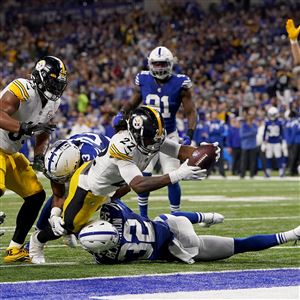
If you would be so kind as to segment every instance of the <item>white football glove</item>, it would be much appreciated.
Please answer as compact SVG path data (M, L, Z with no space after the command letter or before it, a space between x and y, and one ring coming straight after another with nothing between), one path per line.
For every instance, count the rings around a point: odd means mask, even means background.
M172 184L176 183L181 180L200 180L204 179L207 175L207 170L205 169L201 169L200 167L196 166L188 166L188 158L178 169L171 172L169 174L170 179Z
M218 145L220 144L218 142L215 142L211 144L216 147L216 152L215 150L216 156L215 160L217 163L220 158L221 149ZM211 143L203 142L199 144L201 145L200 146L204 145L208 145Z
M51 226L53 233L57 236L61 236L67 232L63 226L64 224L64 222L61 217L61 209L57 207L53 207L51 211L51 215L49 219L49 222Z
M261 145L261 151L264 152L266 151L266 146L267 148L266 142L263 142Z

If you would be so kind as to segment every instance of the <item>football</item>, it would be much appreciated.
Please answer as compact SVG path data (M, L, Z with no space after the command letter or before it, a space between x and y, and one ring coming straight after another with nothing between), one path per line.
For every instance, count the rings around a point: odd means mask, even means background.
M193 152L191 156L188 161L188 165L193 166L198 166L202 169L209 169L214 165L216 157L216 148L213 144L209 144L207 145L201 145L196 148Z

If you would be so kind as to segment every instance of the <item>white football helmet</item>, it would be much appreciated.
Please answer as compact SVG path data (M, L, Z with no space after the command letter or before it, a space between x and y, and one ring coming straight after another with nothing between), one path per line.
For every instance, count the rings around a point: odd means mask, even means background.
M271 120L276 120L274 119L278 118L279 114L279 112L277 108L273 106L269 108L267 114L268 114L268 118Z
M47 152L44 159L45 169L46 170L45 174L48 178L52 180L60 183L64 183L70 179L73 174L78 168L80 166L81 158L80 151L78 147L70 141L66 140L59 140L53 144Z
M155 48L150 54L148 58L148 65L150 73L152 76L158 79L163 80L171 76L172 74L174 59L173 55L170 50L165 47L161 46Z
M112 248L118 244L119 238L118 230L113 225L106 221L100 220L96 220L98 221L93 221L87 225L83 228L81 230L78 236L79 241L82 247L87 251L94 254L99 254L104 251L108 250Z

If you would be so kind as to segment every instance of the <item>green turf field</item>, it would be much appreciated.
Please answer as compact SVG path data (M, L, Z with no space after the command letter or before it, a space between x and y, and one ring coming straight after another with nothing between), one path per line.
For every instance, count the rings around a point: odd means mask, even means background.
M191 211L216 211L226 216L224 224L209 228L194 227L198 234L208 234L241 237L258 233L274 233L291 229L300 224L300 182L298 177L298 181L280 180L250 180L210 179L200 182L182 182L182 210ZM188 265L183 263L141 262L112 266L103 266L95 265L91 256L79 247L75 249L69 248L64 245L62 239L46 245L45 253L47 265L39 265L21 264L5 265L1 260L0 267L0 282L8 281L31 280L59 278L73 278L97 276L110 276L161 273L210 271L223 270L272 268L300 267L300 246L290 243L261 252L241 254L226 260ZM17 196L11 193L7 193L4 197L0 198L0 209L6 212L7 216L6 221L2 226L6 231L5 235L0 238L0 244L2 257L12 235L16 215L22 200ZM154 217L159 214L169 212L166 188L152 193L152 201L150 205L150 216ZM137 207L135 194L131 193L124 199L127 204L136 211ZM42 180L48 195L50 195L50 188L46 180Z

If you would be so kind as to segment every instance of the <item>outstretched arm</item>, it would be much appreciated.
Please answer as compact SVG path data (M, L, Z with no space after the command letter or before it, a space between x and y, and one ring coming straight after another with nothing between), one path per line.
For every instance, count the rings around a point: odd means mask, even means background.
M296 28L292 19L289 19L286 24L286 29L290 40L292 53L295 65L300 65L300 48L298 42L298 37L300 30L300 26L299 26Z

